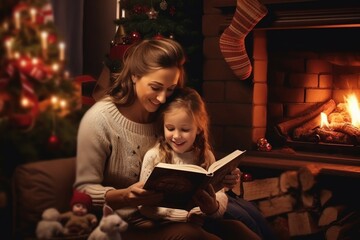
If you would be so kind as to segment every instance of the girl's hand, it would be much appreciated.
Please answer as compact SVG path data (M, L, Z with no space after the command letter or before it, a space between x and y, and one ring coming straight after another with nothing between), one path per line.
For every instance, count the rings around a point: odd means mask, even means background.
M210 215L214 213L218 210L219 206L219 204L217 200L216 199L216 195L214 190L211 184L205 189L201 189L197 191L193 199L196 205L197 204L199 206L202 212L208 215Z
M231 189L237 185L240 181L241 172L239 168L235 168L231 173L225 176L222 183L225 188Z
M116 209L126 207L136 207L140 205L152 205L161 201L163 197L163 193L157 193L143 189L144 182L138 182L128 187L129 188L121 189L111 190L107 192L105 198L106 198L106 202L111 208Z

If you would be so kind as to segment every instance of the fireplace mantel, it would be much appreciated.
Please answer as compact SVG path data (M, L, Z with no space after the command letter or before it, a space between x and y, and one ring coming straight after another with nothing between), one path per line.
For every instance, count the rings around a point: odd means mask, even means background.
M318 161L311 160L306 156L302 156L302 154L297 154L292 156L279 153L278 151L266 152L248 151L244 157L241 162L241 166L245 166L265 168L285 170L295 170L305 166L313 164L320 168L320 173L329 175L344 176L360 178L360 167L359 162L355 162L360 160L358 158L351 162L352 159L349 158L348 164L345 164L343 158L341 163L331 162L322 161L320 156ZM336 160L335 157L331 160ZM327 157L329 158L329 154Z
M306 28L330 28L353 27L360 27L360 2L355 0L328 1L324 0L260 0L265 4L269 11L266 17L257 24L256 29L264 29L268 30ZM225 13L233 14L236 4L236 0L216 0L214 5ZM225 25L230 24L231 19L227 19L228 21Z

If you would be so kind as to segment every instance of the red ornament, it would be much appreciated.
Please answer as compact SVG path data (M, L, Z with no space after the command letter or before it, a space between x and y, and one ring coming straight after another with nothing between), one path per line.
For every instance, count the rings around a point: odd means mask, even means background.
M55 133L52 133L48 140L48 149L51 150L55 150L59 149L60 145L60 141L58 137Z
M31 129L35 120L33 116L32 115L28 113L26 114L22 114L14 113L9 116L9 121L13 127L24 130L27 129Z
M54 34L49 34L48 39L47 39L49 44L53 44L57 42L57 36Z
M252 177L252 175L248 173L243 173L241 177L243 179L240 179L244 182L248 182L253 180Z
M272 147L270 143L269 144L266 138L261 138L257 140L257 146L259 151L263 151L268 152L272 150Z
M132 43L139 41L141 38L141 37L140 33L136 31L132 31L130 34L130 38Z
M153 39L160 40L164 38L164 36L159 33L155 35L154 34Z

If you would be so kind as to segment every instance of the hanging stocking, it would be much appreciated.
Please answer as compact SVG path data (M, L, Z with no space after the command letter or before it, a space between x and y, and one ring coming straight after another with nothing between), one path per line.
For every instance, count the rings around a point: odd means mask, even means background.
M237 0L236 10L230 25L226 28L220 37L220 49L226 61L237 76L242 80L246 79L251 75L252 67L249 58L246 52L244 41L246 36L263 17L267 14L267 10L265 6L261 4L258 0Z

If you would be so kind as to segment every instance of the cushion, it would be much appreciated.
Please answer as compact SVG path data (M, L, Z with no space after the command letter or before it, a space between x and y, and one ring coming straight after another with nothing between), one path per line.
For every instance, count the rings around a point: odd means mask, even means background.
M13 177L13 231L16 239L22 239L35 236L35 232L36 226L41 217L42 212L46 209L52 207L56 208L60 213L65 212L70 210L70 200L72 195L73 185L75 178L75 157L70 158L58 159L29 163L18 166L15 170Z

